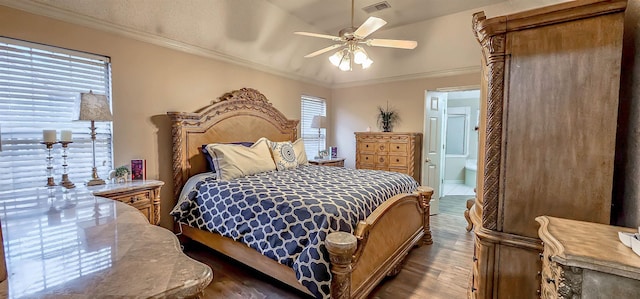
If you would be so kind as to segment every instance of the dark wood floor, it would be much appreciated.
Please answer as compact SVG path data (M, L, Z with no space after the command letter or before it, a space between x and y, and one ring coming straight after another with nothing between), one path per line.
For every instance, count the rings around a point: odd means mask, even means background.
M369 298L441 298L446 299L465 298L470 277L473 249L473 234L465 231L466 222L463 216L466 200L470 196L448 196L440 200L440 213L431 217L431 222L434 244L413 249L410 253L401 272L395 277L384 280L371 294ZM205 291L205 298L300 298L306 296L293 289L210 250L192 241L185 247L185 252L190 256L209 265L214 270L214 278Z

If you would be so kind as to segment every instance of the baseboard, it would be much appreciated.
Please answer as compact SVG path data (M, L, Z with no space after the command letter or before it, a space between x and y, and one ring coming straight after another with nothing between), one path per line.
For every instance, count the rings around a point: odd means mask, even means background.
M464 184L464 180L444 180L444 183L447 184Z

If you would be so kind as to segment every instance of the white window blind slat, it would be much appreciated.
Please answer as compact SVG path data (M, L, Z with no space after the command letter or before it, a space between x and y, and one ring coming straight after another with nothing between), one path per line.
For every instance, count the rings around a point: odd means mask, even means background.
M73 135L73 143L69 144L67 161L70 180L78 185L90 178L93 165L92 143L88 121L75 121L78 115L80 93L91 90L95 93L106 94L110 100L110 66L108 57L0 37L0 140L2 147L0 154L0 192L14 189L38 187L46 185L46 161L47 151L41 142L43 129L54 129L58 131L58 139L61 130L71 130ZM100 176L105 178L113 165L112 161L111 122L96 122L96 164ZM62 150L60 145L56 144L51 152L54 159L54 181L60 182L62 174Z
M313 117L318 115L322 116L326 116L326 103L325 99L302 95L301 100L301 137L304 141L306 154L309 159L318 156L318 151L326 149L326 129L317 129L311 128L311 124Z

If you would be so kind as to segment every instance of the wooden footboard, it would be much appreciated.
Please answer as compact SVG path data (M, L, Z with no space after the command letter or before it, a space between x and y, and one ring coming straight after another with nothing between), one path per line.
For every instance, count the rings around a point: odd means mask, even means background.
M332 233L327 237L325 244L330 254L332 271L331 298L365 298L386 275L394 275L398 273L404 259L413 246L432 243L429 221L429 203L434 190L428 187L420 187L415 193L398 195L388 200L357 226L355 235L343 232ZM299 284L292 269L270 259L244 244L218 234L205 231L182 225L183 234L188 237L310 295L309 291Z
M405 257L413 246L424 244L432 244L429 220L429 204L434 189L427 187L420 187L415 193L410 195L404 194L393 197L380 206L365 220L360 222L354 235L342 232L331 233L326 239L325 244L330 254L333 277L331 284L331 298L365 298L377 284L387 275L394 275L398 273Z

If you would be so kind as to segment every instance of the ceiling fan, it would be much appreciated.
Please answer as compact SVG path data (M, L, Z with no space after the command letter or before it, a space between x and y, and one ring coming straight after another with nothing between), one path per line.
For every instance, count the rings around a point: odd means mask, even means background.
M311 58L332 50L343 48L328 58L332 64L338 67L343 71L348 71L352 70L352 63L361 64L363 69L369 68L373 62L368 56L362 45L378 47L383 47L405 49L414 49L417 45L417 41L405 40L381 39L364 39L368 36L384 26L387 22L377 17L369 17L360 27L356 28L353 26L354 20L354 0L351 0L351 27L345 28L339 31L338 36L306 32L294 32L294 34L329 39L340 43L318 50L303 57L307 58Z

